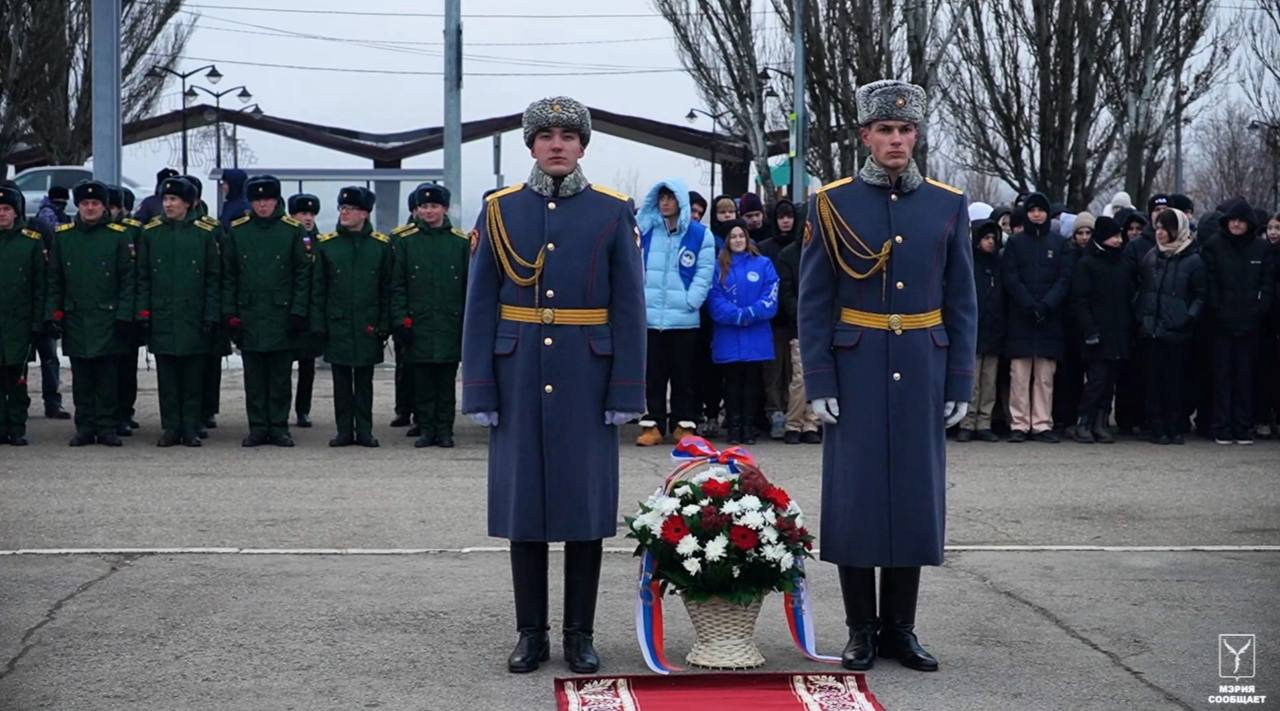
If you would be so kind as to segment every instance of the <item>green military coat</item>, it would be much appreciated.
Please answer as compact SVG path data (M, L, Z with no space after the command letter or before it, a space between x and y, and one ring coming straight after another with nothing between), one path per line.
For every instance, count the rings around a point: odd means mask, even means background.
M222 312L228 316L237 315L242 323L241 350L247 352L273 352L293 349L298 345L288 331L288 321L291 314L305 318L308 314L308 301L310 289L311 262L303 241L303 228L298 221L285 214L283 205L279 205L271 218L258 218L251 213L232 221L230 230L223 243Z
M134 292L133 261L128 250L127 227L105 220L88 226L77 216L73 222L58 226L55 231L47 271L45 320L61 320L63 332L62 352L69 357L94 358L123 354L127 345L117 323L133 321Z
M406 318L412 319L412 339L406 351L406 361L413 363L444 363L460 361L463 315L470 251L470 244L466 234L452 227L447 218L440 228L431 228L419 218L394 230L395 258L392 285L392 327L400 326Z
M204 324L218 322L221 318L219 304L219 280L220 268L216 233L217 227L190 214L185 218L176 221L166 217L155 218L144 227L138 255L138 310L149 314L150 325L149 350L158 355L187 356L209 354L212 336Z
M225 315L220 313L218 317L210 320L218 321L218 326L213 329L209 338L209 355L226 356L233 352L230 334L226 326L221 321L221 317ZM215 245L221 255L226 238L226 233L222 225L218 220L208 216L208 207L201 200L194 210L198 217L199 221L213 228L213 233L215 237ZM221 294L223 274L223 270L220 263L219 270L219 310L221 313Z
M11 367L23 365L32 358L33 351L31 347L33 334L42 324L46 289L45 258L41 234L35 230L26 228L20 220L11 230L0 230L0 296L0 361L0 366Z
M383 361L385 339L390 331L390 286L393 264L392 248L389 236L375 231L367 223L362 231L351 231L343 228L321 235L314 251L310 324L312 329L326 334L324 357L330 364L359 367L374 365Z
M302 359L314 359L322 356L324 352L324 341L315 332L314 324L309 332L296 338L297 346L297 358ZM313 268L315 259L315 251L319 241L319 231L313 228L312 230L304 230L299 234L309 262ZM311 267L308 271L309 284L307 288L308 318L310 318L310 309L312 285L314 281Z

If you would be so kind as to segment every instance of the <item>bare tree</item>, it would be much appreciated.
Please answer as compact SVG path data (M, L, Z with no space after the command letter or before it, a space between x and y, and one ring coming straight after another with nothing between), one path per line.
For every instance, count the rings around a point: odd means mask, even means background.
M753 0L654 0L654 6L673 29L680 58L712 113L727 111L730 127L744 137L767 201L773 203L776 193L768 161L768 142L769 118L766 113L765 87L760 77L762 68L770 65L769 51L777 45L767 36Z
M1274 189L1275 164L1267 158L1266 133L1249 129L1249 117L1255 109L1241 100L1226 103L1211 115L1206 115L1194 125L1193 132L1195 150L1191 156L1189 176L1190 193L1203 205L1214 205L1230 197L1243 196L1255 205L1271 204L1268 199Z
M1274 124L1280 124L1280 0L1255 0L1258 10L1252 14L1247 33L1249 40L1248 49L1241 64L1244 76L1244 83L1249 100L1261 120Z

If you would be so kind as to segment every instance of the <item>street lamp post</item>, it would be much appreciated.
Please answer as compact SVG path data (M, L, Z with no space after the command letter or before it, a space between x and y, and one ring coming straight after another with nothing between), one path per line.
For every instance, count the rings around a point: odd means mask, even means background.
M711 194L710 198L714 201L715 193L715 177L717 164L716 159L716 152L718 141L716 128L719 120L730 113L726 110L715 114L700 109L690 108L689 112L685 115L686 120L691 123L697 120L698 115L706 116L712 120L712 130L713 138L711 146ZM710 207L714 210L714 204Z
M220 102L222 97L239 90L236 97L242 104L247 104L253 97L244 85L233 87L220 92L215 92L203 87L193 85L188 91L192 99L197 97L197 90L205 93L214 98L215 102L215 126L216 130L215 145L215 167L220 169L222 165L221 142L221 109Z
M190 101L186 82L188 78L207 69L205 76L209 83L216 85L223 76L212 63L184 73L162 66L152 67L148 72L148 76L160 78L166 74L179 77L182 89L181 96L182 105L181 124L181 147L182 171L184 175L188 173L187 108L187 102Z
M238 123L234 123L231 137L233 146L233 167L238 169ZM236 113L247 113L258 118L264 114L258 103L254 104L238 109Z
M1276 123L1257 120L1252 120L1248 125L1248 129L1252 131L1265 131L1264 140L1267 149L1272 161L1272 205L1280 205L1280 123Z

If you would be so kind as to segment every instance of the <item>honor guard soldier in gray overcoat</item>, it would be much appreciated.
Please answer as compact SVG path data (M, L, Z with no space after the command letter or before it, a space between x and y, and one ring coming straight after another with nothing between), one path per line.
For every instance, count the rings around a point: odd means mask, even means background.
M490 429L488 523L489 535L510 539L518 641L508 661L511 672L530 672L549 657L547 617L547 541L565 541L564 655L574 673L592 673L600 666L592 639L603 539L617 533L619 426L643 411L646 333L641 250L630 198L589 183L577 164L591 138L590 114L580 102L561 97L534 101L523 114L524 139L536 161L528 182L490 194L471 238L472 255L463 336L463 412Z
M801 265L798 321L806 391L825 428L823 459L821 559L838 564L850 638L841 659L846 669L869 670L878 654L917 670L936 671L938 663L919 643L913 630L921 566L943 563L945 504L945 428L963 418L971 395L976 333L976 303L966 199L960 190L922 177L911 155L927 101L922 88L897 81L879 81L861 87L856 94L861 138L871 154L858 175L826 185L809 202ZM875 570L881 567L879 612L877 617Z

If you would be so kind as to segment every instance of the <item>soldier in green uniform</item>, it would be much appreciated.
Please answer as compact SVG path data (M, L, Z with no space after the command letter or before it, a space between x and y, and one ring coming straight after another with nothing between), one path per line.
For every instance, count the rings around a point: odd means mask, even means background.
M247 448L269 443L289 448L295 445L288 431L295 339L306 333L311 261L303 241L302 223L286 214L279 180L267 174L249 179L244 187L252 211L230 222L231 227L223 246L223 312L237 339L244 361L244 377L250 433L241 444Z
M372 229L368 218L376 200L373 192L363 187L349 186L339 191L339 223L338 230L320 235L313 265L310 325L325 341L324 357L332 367L337 436L330 441L330 446L339 447L354 444L376 448L380 444L372 433L373 367L383 361L384 344L390 330L390 312L389 303L393 256L390 237Z
M312 427L311 412L312 397L316 368L316 359L323 354L323 343L312 333L308 332L296 338L297 348L295 352L298 365L298 378L294 405L297 427L308 428ZM309 261L314 262L314 251L319 233L316 224L316 217L320 210L320 202L317 196L299 192L288 199L288 212L303 228L302 241ZM308 304L310 296L310 284L308 284Z
M164 215L147 223L143 229L138 258L138 318L148 324L148 343L150 351L156 356L162 434L156 445L166 447L180 443L193 447L200 446L201 411L205 369L212 336L220 318L219 295L220 268L216 238L217 226L200 219L192 209L197 202L195 186L182 178L168 178L161 184L161 192Z
M412 367L414 413L420 432L414 447L454 447L453 428L456 406L456 377L461 354L462 321L471 244L465 233L453 227L447 216L451 193L443 186L428 183L415 189L410 198L414 208L414 220L392 231L396 241L392 296L393 335L400 343L407 367Z
M216 323L210 335L209 349L205 359L202 380L201 425L197 432L201 439L207 437L207 430L217 428L216 416L220 411L220 396L223 359L232 354L232 335L229 328L225 327L221 318L215 318ZM195 187L196 200L191 210L200 221L214 228L215 244L220 253L225 234L222 225L218 220L210 216L208 206L202 199L202 183L197 177L190 175L179 176Z
M399 338L393 338L394 366L394 417L390 424L392 428L407 427L406 436L419 438L421 431L414 410L414 392L413 369L407 360L405 349L406 340ZM418 189L431 183L421 183L407 196L408 222L412 223L416 213L415 196ZM398 247L398 234L394 229L391 236L393 247Z
M76 434L70 446L83 446L97 442L109 446L121 446L122 442L116 433L118 372L119 359L132 332L133 266L125 236L128 228L110 221L108 212L108 186L98 181L83 181L72 189L77 215L73 222L61 225L56 229L47 272L46 318L60 324L63 332L63 352L71 358Z
M121 437L132 436L133 430L140 427L134 416L137 396L137 363L142 343L138 335L138 329L134 328L125 338L124 349L118 366L117 415L116 434ZM137 242L141 233L142 223L130 216L133 200L132 192L120 186L108 186L110 216L113 222L126 228L124 235L131 259L136 267ZM135 281L131 288L136 294L136 268L130 271ZM130 305L130 313L134 313Z
M30 400L27 389L28 362L34 359L34 340L41 332L45 287L45 258L41 233L25 226L25 201L21 190L5 186L0 188L0 293L5 297L0 303L0 444L26 445L26 422Z

